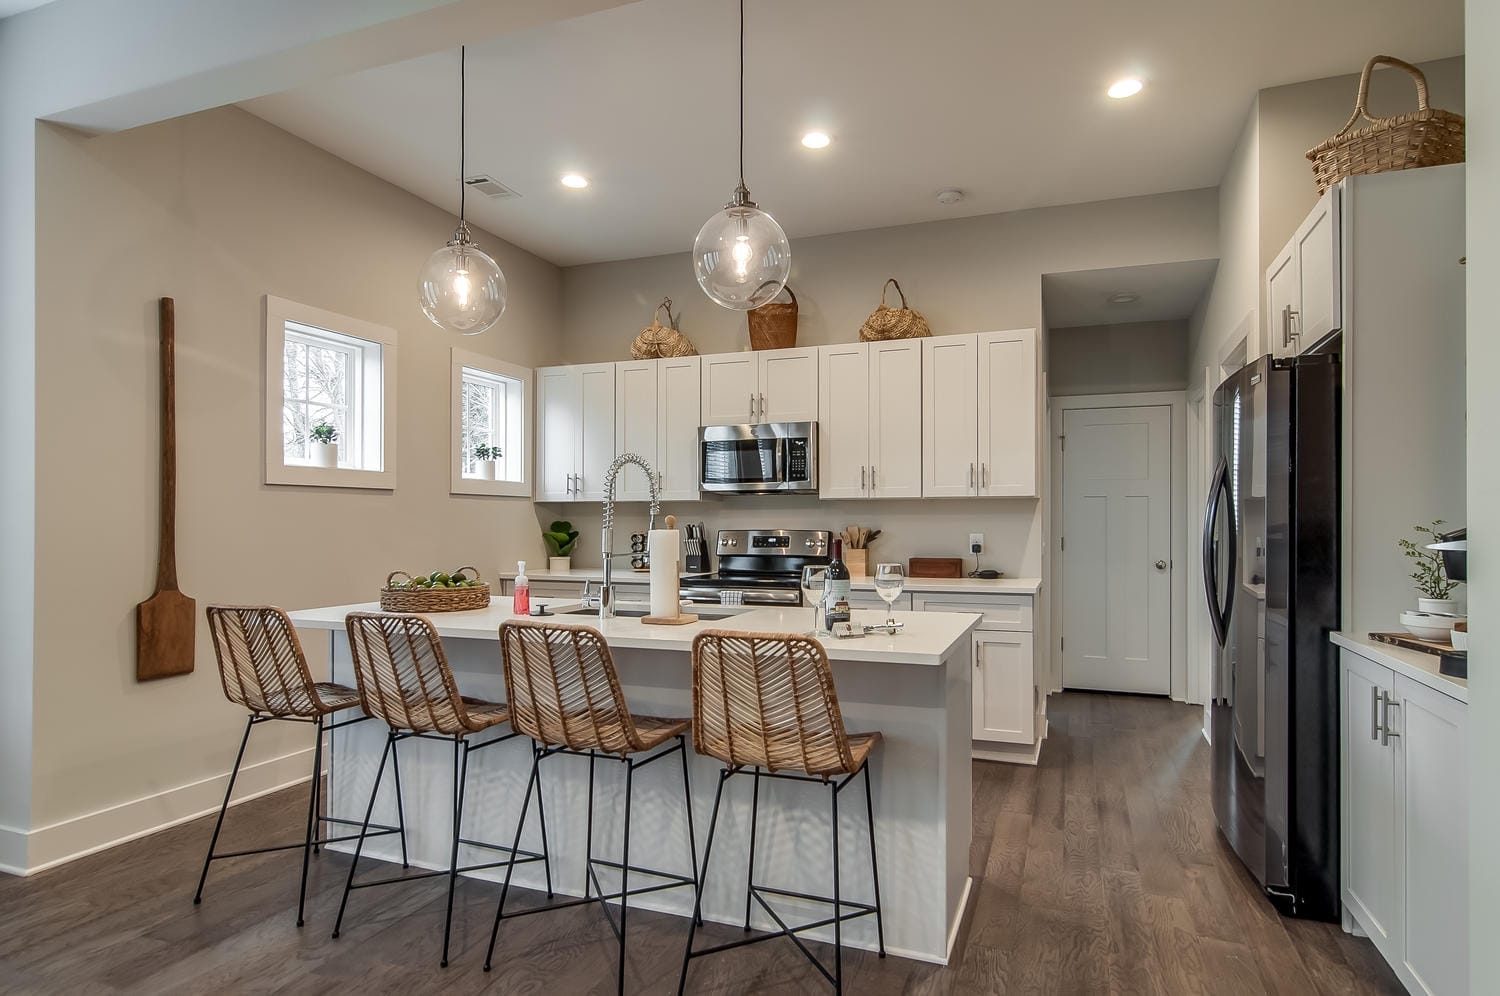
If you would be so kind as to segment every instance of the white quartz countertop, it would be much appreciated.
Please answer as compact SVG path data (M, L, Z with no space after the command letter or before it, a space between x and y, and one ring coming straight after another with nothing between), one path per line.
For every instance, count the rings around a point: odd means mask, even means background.
M981 615L961 612L895 612L894 616L905 628L894 635L874 634L861 639L844 640L829 638L822 641L831 660L938 666L959 644L968 642L970 631L981 621ZM704 630L719 628L761 633L805 633L811 626L811 609L766 607L748 610L729 619L704 619L692 624L676 626L645 625L639 618L615 617L600 627L596 616L558 614L545 619L558 624L590 626L599 629L610 647L688 652L695 636ZM494 596L486 609L428 615L441 638L497 641L501 623L522 617L514 615L511 598ZM379 612L378 602L294 610L288 613L296 628L312 630L343 630L348 612ZM885 622L885 610L855 610L853 621L870 625ZM548 606L562 613L578 607L576 603L557 602Z
M907 577L905 592L932 593L1000 594L1037 594L1041 585L1040 578L1003 578L991 580L970 578L913 578ZM602 567L575 568L565 572L555 572L533 569L528 564L527 577L531 582L566 582L601 581L603 576ZM618 568L613 573L613 580L620 584L648 584L650 579L648 573ZM853 578L850 585L853 590L874 591L873 578ZM497 576L504 580L512 580L516 575L515 570L499 571Z
M1438 656L1375 641L1366 636L1350 632L1335 632L1330 637L1334 644L1396 671L1455 699L1467 703L1467 679L1440 674Z

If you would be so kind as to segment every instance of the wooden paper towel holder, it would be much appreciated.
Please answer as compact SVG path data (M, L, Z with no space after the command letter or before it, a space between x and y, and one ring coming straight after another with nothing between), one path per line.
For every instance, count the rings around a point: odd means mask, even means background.
M685 614L680 612L675 617L655 616L648 615L641 619L642 625L674 626L687 625L699 621L699 616L690 614ZM676 529L676 518L673 514L665 517L665 524L668 529Z

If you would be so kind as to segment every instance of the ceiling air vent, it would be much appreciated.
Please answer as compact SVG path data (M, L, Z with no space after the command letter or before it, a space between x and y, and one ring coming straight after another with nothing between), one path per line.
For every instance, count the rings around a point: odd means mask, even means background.
M479 174L465 177L464 182L469 189L493 199L504 199L515 198L520 196L517 192L501 183L491 176L486 174Z

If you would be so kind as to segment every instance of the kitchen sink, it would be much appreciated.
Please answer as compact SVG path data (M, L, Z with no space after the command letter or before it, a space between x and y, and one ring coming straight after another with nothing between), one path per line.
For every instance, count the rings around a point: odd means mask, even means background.
M643 609L620 608L615 610L614 615L618 617L640 618L649 615L649 610ZM580 608L559 613L557 614L567 616L591 616L598 617L599 609L588 609Z

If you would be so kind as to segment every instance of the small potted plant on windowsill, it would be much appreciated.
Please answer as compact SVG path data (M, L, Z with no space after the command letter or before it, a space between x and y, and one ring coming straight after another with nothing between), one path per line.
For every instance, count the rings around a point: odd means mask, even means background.
M543 532L543 540L549 552L549 571L553 573L564 573L571 569L571 551L575 547L579 534L571 525L570 521L560 520L552 523L549 529Z
M497 463L503 456L502 448L485 445L481 445L474 448L475 466L475 473L482 480L493 481L497 479Z
M1398 540L1403 553L1416 565L1410 576L1418 593L1418 612L1452 615L1456 612L1454 600L1450 596L1460 582L1449 579L1446 574L1443 561L1440 553L1426 549L1426 544L1440 541L1439 532L1444 520L1434 520L1430 526L1417 525L1412 528L1423 537L1417 542L1407 539Z
M338 430L331 423L321 422L311 429L311 458L314 466L332 469L338 467Z

